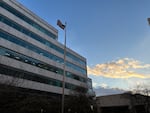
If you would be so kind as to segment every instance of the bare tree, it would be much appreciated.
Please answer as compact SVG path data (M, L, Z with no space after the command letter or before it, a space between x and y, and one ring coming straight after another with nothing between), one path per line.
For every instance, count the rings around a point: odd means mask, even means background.
M2 67L1 68L0 73L1 71L0 78L0 112L5 113L9 113L9 112L11 113L13 109L14 113L16 108L17 108L17 104L19 100L20 97L18 95L19 90L17 89L19 89L18 86L19 86L23 83L23 79L19 79L22 77L20 76L24 76L24 73L20 73L15 71L12 73L11 71L7 70ZM9 73L11 75L6 75Z
M75 90L74 88L74 92L73 90L68 97L66 97L65 109L65 113L92 113L96 112L95 105L93 101L94 101L93 98L88 96L87 93L87 89L79 87L78 86Z
M142 95L150 96L150 84L137 84L139 85L135 85L133 89L133 93L144 94Z
M136 85L134 88L133 93L137 94L141 94L145 96L145 98L142 98L142 100L145 104L145 107L146 113L150 113L150 84L139 84L141 85Z

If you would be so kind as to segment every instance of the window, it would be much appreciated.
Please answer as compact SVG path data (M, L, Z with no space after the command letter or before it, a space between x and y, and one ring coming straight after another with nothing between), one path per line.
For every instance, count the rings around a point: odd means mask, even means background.
M31 73L24 72L21 70L16 70L8 67L4 67L0 65L0 74L4 74L10 76L12 76L25 79L28 80L34 81L47 84L59 87L62 87L62 82L58 80L51 78L35 74ZM65 83L65 88L73 90L77 87L79 87L72 84L68 83Z
M64 54L64 50L61 48L49 42L36 34L30 31L16 23L15 23L11 20L6 17L5 17L1 15L0 14L1 21L6 24L12 27L21 32L25 34L31 38L32 38L40 42L41 43L42 43L48 46L48 47L53 49L62 54ZM66 56L70 58L76 62L84 66L86 65L85 61L83 61L77 57L68 52L67 51Z
M27 63L31 65L36 66L43 69L53 72L58 74L63 75L63 71L64 73L63 69L58 68L50 65L48 64L46 64L40 61L26 56L15 52L11 50L4 48L0 47L0 53L3 53L0 55L6 56L10 58L12 58L16 60L18 60L22 62ZM86 81L86 79L77 75L74 74L66 71L66 76L73 79L80 81L85 83Z
M57 36L47 30L41 26L36 23L32 20L21 13L16 10L10 6L2 2L0 2L0 6L7 10L13 14L26 22L35 28L47 35L53 38L53 39L57 39Z

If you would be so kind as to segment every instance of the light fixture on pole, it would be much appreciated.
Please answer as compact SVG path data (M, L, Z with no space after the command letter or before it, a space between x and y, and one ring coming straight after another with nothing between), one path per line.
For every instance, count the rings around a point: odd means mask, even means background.
M64 113L64 97L65 83L65 72L66 68L65 70L66 62L66 23L67 25L66 21L65 24L61 24L63 23L59 20L57 20L57 25L64 30L65 30L64 43L64 61L63 70L64 70L63 74L63 78L62 82L63 80L62 89L62 98L61 109L61 113Z

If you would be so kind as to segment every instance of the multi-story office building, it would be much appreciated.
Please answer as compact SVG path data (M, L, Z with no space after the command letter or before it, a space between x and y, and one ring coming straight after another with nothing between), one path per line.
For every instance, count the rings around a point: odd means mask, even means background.
M14 0L0 0L0 82L7 82L15 79L15 86L27 89L29 89L48 92L56 94L61 94L62 92L63 75L64 69L63 71L64 57L64 45L58 42L58 30L53 27L16 1ZM79 54L68 48L66 50L66 63L65 86L65 94L68 94L77 87L87 88L87 80L86 59Z

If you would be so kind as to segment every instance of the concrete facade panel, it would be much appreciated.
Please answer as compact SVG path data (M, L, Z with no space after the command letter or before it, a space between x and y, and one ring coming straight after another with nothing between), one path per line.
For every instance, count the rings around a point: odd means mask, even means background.
M10 42L0 38L0 45L6 48L8 48L12 50L27 56L32 57L41 61L48 64L53 65L62 69L63 69L63 64L58 63L51 60L36 53L24 48ZM79 72L76 71L68 67L66 67L66 71L73 72L71 73L76 73L78 75L82 77L87 78L87 75L84 75Z
M46 22L42 19L38 17L38 16L34 14L29 10L19 3L14 0L1 0L3 1L10 5L11 6L15 9L22 13L33 20L40 25L46 29L51 31L52 32L56 35L58 34L58 31L53 27Z
M40 83L33 81L23 79L11 77L6 75L0 74L0 82L2 83L6 83L10 84L9 83L15 86L20 87L31 89L43 91L55 93L60 94L62 94L62 88L48 85L46 84ZM70 90L66 89L65 88L65 93L67 96L70 92ZM15 82L12 82L13 81Z

